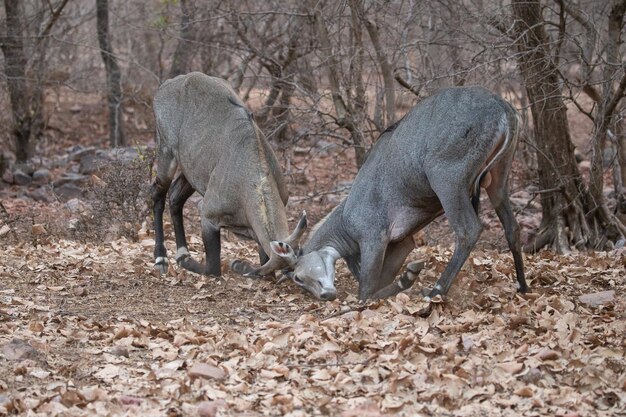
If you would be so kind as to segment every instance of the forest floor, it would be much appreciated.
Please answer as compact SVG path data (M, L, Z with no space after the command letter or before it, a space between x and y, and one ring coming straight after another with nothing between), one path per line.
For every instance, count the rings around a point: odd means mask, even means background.
M346 417L407 416L583 416L626 415L626 249L558 256L547 250L524 258L531 294L516 294L513 263L496 216L486 200L482 202L483 236L452 287L445 304L435 306L429 318L420 317L422 288L433 284L452 254L453 240L444 218L417 235L421 244L408 258L427 262L413 289L387 300L361 304L356 301L357 286L341 260L337 275L338 299L332 302L318 302L291 284L241 278L227 270L228 259L241 258L256 262L254 245L223 233L223 275L220 279L201 277L172 266L162 277L152 267L153 238L145 198L150 178L148 157L125 170L114 164L91 175L85 194L77 199L35 202L29 196L33 186L0 185L0 415L134 415L175 416L334 415ZM350 152L318 144L297 146L278 153L287 171L291 196L288 208L292 226L305 208L312 226L344 197L355 172ZM60 130L42 153L61 156L77 143L87 146L102 146L102 108L95 105L59 115L82 125L88 120L94 131ZM538 225L540 213L523 178L513 177L512 202L525 237ZM203 257L196 207L199 197L193 196L184 214L193 257ZM140 145L150 142L149 127L134 114L135 137ZM53 179L78 165L70 159L52 170ZM165 224L170 261L175 251L171 224ZM136 198L132 202L114 193L120 186Z

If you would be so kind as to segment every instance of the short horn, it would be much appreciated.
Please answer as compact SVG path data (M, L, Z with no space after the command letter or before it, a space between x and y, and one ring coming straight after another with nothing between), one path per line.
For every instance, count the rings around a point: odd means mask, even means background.
M282 269L285 265L285 261L280 257L276 255L272 254L267 262L257 269L255 271L256 275L265 276L270 274L277 270Z
M296 227L291 235L287 237L284 241L293 246L297 246L303 234L307 227L307 215L305 210L303 210L301 217Z

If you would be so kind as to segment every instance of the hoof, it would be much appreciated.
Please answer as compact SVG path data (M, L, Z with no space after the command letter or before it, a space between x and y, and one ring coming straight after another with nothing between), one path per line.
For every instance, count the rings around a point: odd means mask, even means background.
M424 267L425 264L424 261L416 261L409 263L406 267L407 271L415 275L419 274Z
M422 289L422 293L424 296L424 301L433 304L438 304L444 302L444 297L441 292L442 288L439 284L436 284L434 288L430 290L426 288Z
M158 272L162 274L166 274L168 270L169 263L166 257L157 257L155 261L154 267Z
M230 269L234 272L245 277L254 278L259 278L258 274L256 273L256 269L251 266L248 262L236 259L230 262L229 265Z
M190 253L186 247L183 246L177 249L177 253L175 259L178 264L179 264L184 261L188 258L190 257Z
M529 288L527 284L524 283L524 285L520 285L518 281L517 286L517 291L522 294L525 294L529 292Z

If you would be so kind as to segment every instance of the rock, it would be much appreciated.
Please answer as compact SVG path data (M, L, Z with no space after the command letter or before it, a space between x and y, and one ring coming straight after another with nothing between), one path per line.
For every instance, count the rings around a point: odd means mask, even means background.
M138 149L135 147L122 147L113 149L109 152L109 156L123 162L130 162L134 160L139 158L140 154Z
M199 417L214 417L217 415L217 411L221 408L226 407L226 402L223 400L217 400L215 401L204 401L198 404L197 409L197 413Z
M75 198L68 200L65 204L66 207L70 212L75 213L83 213L87 211L91 210L91 206L87 203L82 200L77 198Z
M6 359L12 361L19 361L27 359L35 359L39 356L39 352L34 348L26 341L18 338L14 338L3 346L2 347L1 352Z
M2 225L0 228L0 237L1 237L7 234L11 231L10 227L7 225Z
M32 178L33 184L38 185L42 185L46 184L50 181L51 175L50 171L48 169L42 168L43 169L39 169L34 172Z
M54 194L62 200L65 201L81 197L83 192L82 188L81 188L74 184L70 183L64 183L63 185L54 187Z
M50 203L54 201L55 199L46 188L47 187L38 187L38 188L34 190L27 193L27 196L36 201L41 202Z
M84 175L80 174L70 173L64 173L60 178L53 183L54 187L59 187L66 184L70 183L75 184L81 184L87 181L88 177Z
M122 356L128 358L129 356L129 352L127 347L122 345L116 345L111 348L110 353L115 356Z
M68 149L70 161L78 161L87 155L92 155L97 152L97 148L93 147L88 147L86 148L80 145L76 145Z
M13 184L14 182L14 176L12 171L10 170L5 170L3 174L2 175L2 180L7 183L9 184Z
M20 169L16 169L13 173L13 183L17 185L26 185L30 184L33 180L31 176L24 172Z
M139 405L143 402L143 398L135 397L127 395L123 395L119 397L118 398L118 402L123 405L129 406L130 405Z
M24 162L16 162L15 165L15 170L19 170L26 174L27 175L32 177L33 172L34 174L34 170L33 166L28 163Z
M31 231L32 235L38 236L39 235L43 235L47 233L45 227L41 224L33 224L31 228Z
M537 384L542 378L542 373L540 369L536 367L531 367L525 374L520 377L520 380L527 383Z
M612 303L615 297L615 291L609 290L610 291L605 291L593 293L590 293L579 296L579 300L583 303L593 307L599 306L603 304Z
M209 364L203 363L196 363L188 370L188 374L191 379L198 378L198 377L206 379L223 379L227 374L220 368Z
M68 221L68 229L74 231L76 231L77 230L80 223L80 220L75 218L73 218Z
M112 159L105 154L101 154L97 153L95 154L87 154L81 157L80 160L79 173L84 174L91 174L99 171L103 167L107 165Z

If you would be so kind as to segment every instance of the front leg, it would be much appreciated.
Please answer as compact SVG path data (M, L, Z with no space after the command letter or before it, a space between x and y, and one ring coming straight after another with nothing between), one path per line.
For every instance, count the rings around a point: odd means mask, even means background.
M378 281L378 285L377 290L391 285L411 251L415 248L415 244L412 234L400 241L393 242L388 245L386 251L380 278Z
M380 278L383 267L383 264L387 247L387 242L385 241L374 244L361 245L360 280L359 278L359 300L364 301L371 297L371 295L375 293L379 286Z
M411 288L424 266L424 261L416 261L408 264L405 271L398 281L393 282L381 289L371 296L371 300L386 298L394 296L401 292Z

